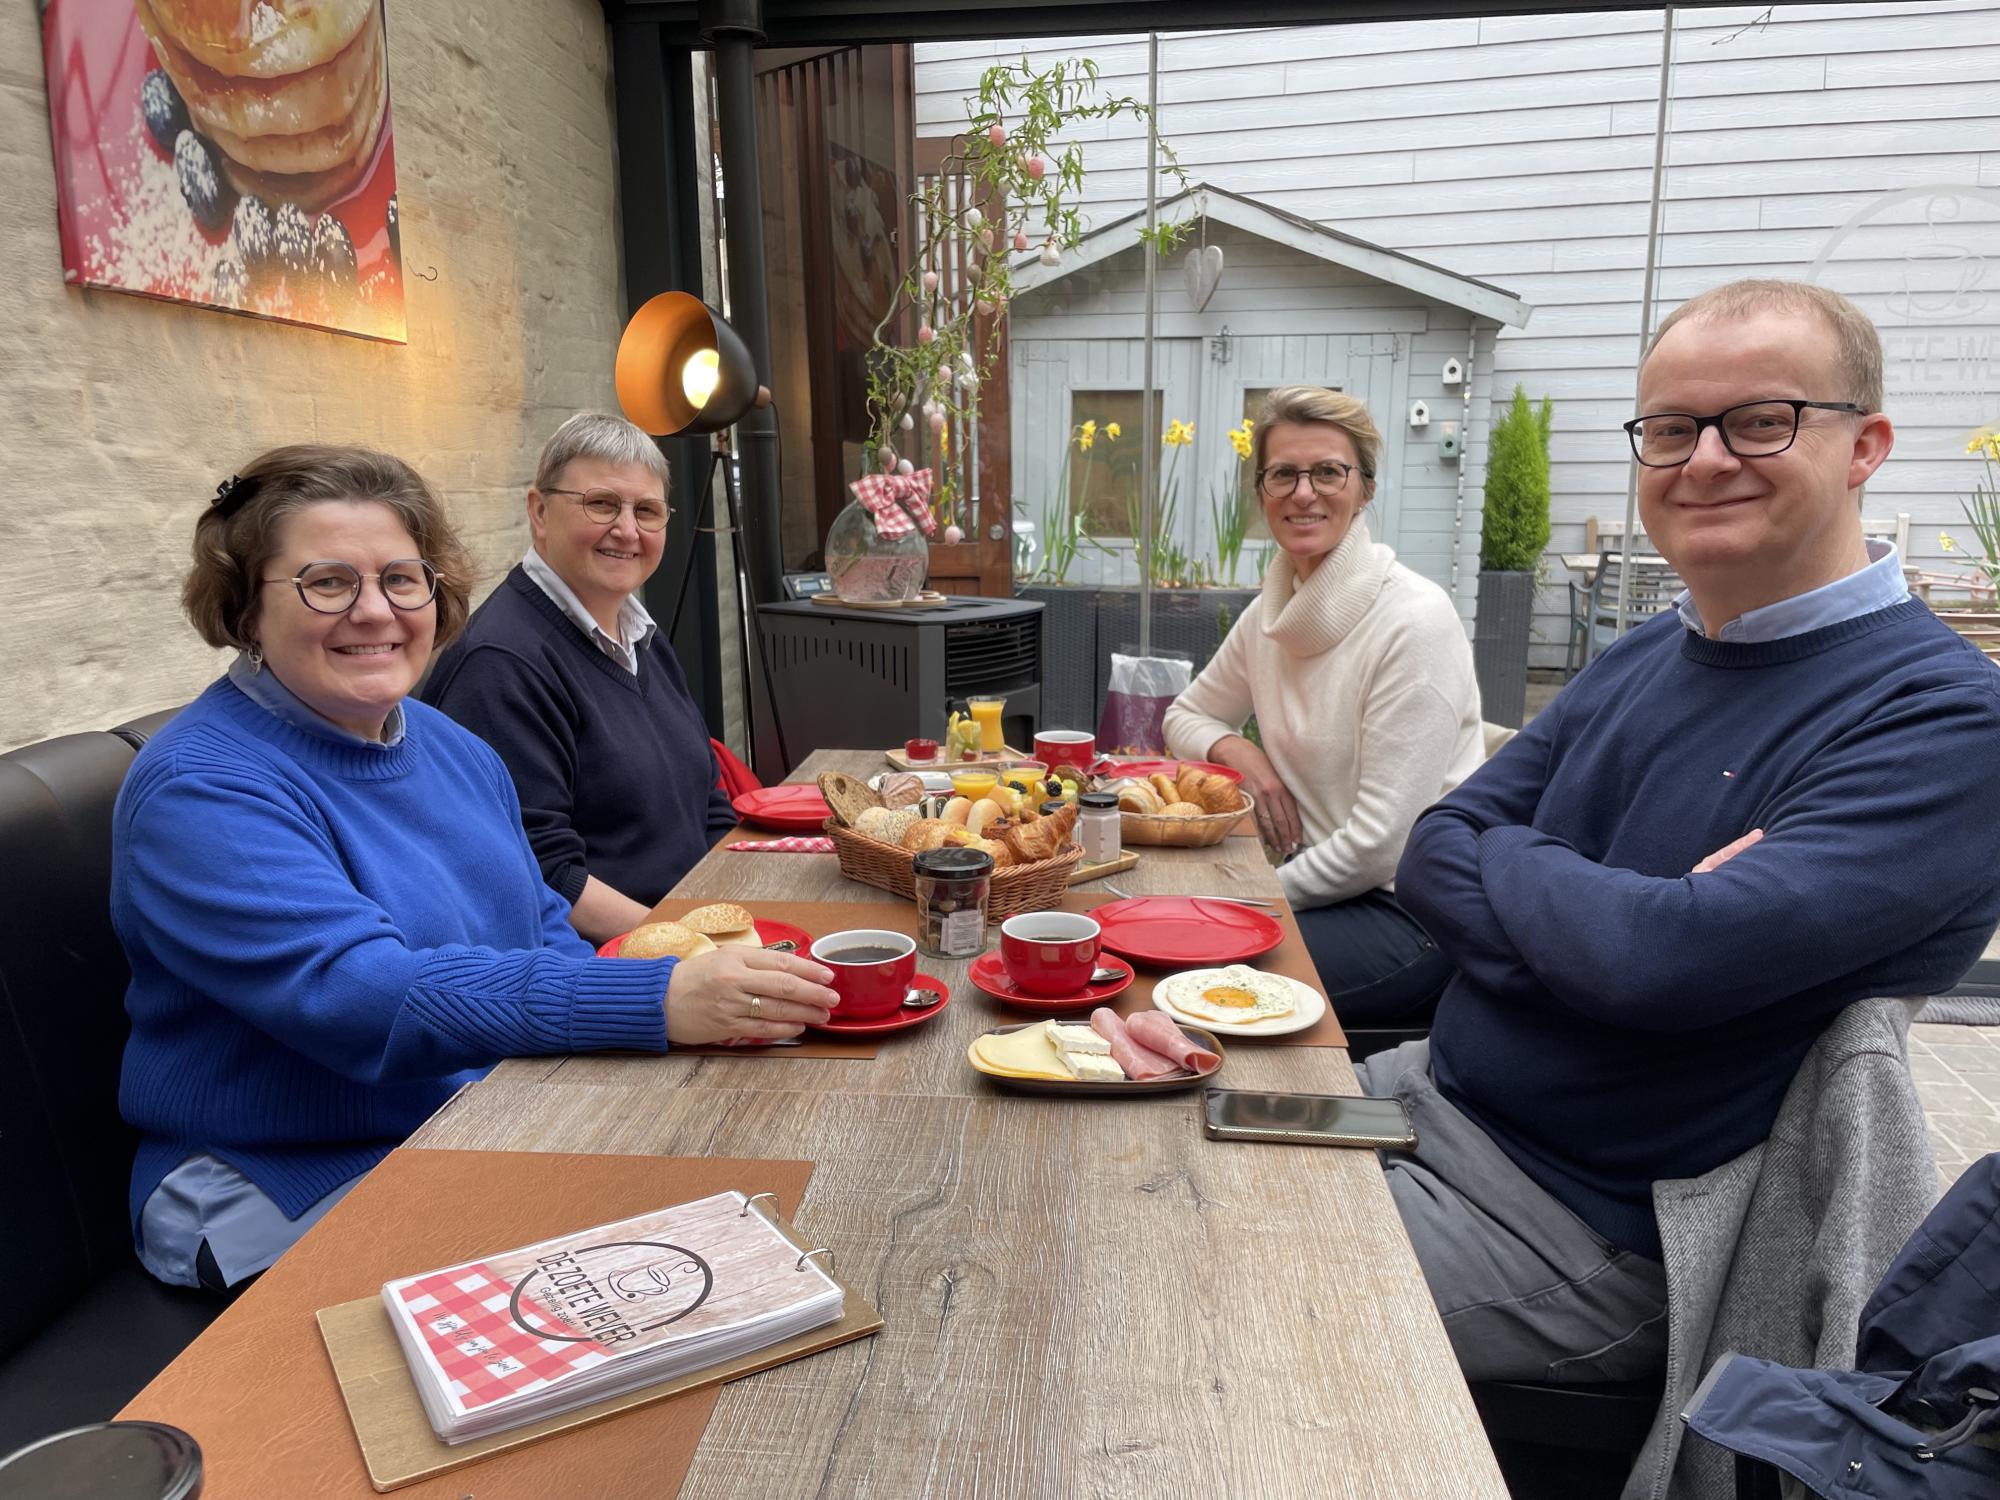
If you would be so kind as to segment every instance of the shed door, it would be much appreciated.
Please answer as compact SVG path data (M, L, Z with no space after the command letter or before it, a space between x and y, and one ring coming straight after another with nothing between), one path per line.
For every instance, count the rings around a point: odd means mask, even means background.
M1387 481L1400 470L1402 429L1393 416L1402 401L1397 339L1384 335L1246 335L1207 340L1209 401L1199 437L1203 491L1224 494L1248 493L1250 462L1238 459L1227 438L1228 430L1259 411L1266 391L1285 385L1308 384L1343 390L1366 403L1384 437L1384 449L1378 468L1378 492L1369 517L1374 539L1396 546L1398 521L1395 486ZM1213 526L1204 506L1199 540L1212 558L1215 554ZM1259 516L1250 531L1253 539L1266 536ZM1246 555L1267 542L1251 541ZM1246 571L1254 578L1255 564Z

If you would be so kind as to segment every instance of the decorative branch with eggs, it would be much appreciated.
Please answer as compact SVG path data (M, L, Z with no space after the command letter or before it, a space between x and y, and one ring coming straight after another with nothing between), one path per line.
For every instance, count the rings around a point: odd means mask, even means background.
M1015 292L1009 256L1038 249L1041 263L1052 266L1085 232L1076 202L1085 177L1082 148L1060 137L1079 123L1130 114L1145 120L1148 106L1130 97L1098 98L1098 66L1089 58L1059 60L1040 72L1025 58L984 71L975 97L966 99L968 129L922 191L912 196L920 249L876 328L866 364L871 437L867 462L889 473L912 473L919 453L929 452L934 469L931 500L947 544L963 540L967 520L949 454L952 434L976 419L979 389L994 373L999 343L992 333ZM1160 225L1149 236L1156 253L1168 254L1192 220ZM1170 145L1160 140L1161 153L1180 188L1191 186ZM913 329L902 343L884 335L897 323Z

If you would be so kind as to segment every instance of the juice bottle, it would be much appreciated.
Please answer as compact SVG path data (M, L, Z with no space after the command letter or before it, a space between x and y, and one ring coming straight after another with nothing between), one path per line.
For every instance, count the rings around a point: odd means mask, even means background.
M1005 745L1001 718L1005 703L1005 698L973 698L968 701L968 711L981 730L981 750L988 752L1001 751Z

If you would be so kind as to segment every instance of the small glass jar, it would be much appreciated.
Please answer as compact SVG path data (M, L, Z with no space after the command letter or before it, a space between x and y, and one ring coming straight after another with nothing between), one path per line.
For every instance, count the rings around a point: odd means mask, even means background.
M982 850L960 847L945 847L916 853L913 862L913 880L918 913L917 945L927 956L951 959L977 958L985 949L987 914L994 864L992 856Z
M1084 864L1095 865L1117 860L1121 854L1121 816L1117 796L1102 792L1085 792L1078 797L1077 837L1084 850Z

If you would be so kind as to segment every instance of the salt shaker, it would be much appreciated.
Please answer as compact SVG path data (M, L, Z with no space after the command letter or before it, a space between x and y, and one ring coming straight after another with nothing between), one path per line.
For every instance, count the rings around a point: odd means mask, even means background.
M1117 797L1111 793L1087 792L1079 795L1077 829L1084 852L1084 863L1095 865L1117 860L1121 853L1121 816Z

